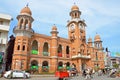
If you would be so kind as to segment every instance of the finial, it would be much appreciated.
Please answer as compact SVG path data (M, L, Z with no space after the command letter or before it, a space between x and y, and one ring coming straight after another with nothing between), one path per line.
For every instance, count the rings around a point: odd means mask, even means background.
M30 6L29 5L29 3L27 3L26 7Z
M75 5L76 5L75 1L74 4Z

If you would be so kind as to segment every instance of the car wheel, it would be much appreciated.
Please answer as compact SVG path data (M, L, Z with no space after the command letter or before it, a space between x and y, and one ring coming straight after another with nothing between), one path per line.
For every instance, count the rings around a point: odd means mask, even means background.
M24 78L27 79L28 77L29 76L25 75Z
M10 75L8 75L7 78L10 79L13 77Z

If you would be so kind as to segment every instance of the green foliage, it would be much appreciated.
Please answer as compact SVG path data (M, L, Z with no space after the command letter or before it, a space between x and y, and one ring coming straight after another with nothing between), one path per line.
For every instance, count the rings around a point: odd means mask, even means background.
M114 64L113 67L115 68L119 68L119 64Z

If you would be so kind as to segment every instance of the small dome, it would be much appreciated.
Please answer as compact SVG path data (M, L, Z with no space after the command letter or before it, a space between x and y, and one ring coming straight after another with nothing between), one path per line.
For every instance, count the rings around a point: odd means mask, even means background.
M71 11L79 10L79 7L77 5L73 5L71 9Z
M90 37L89 36L88 42L92 42L92 38Z
M29 7L27 6L23 8L20 13L21 14L25 13L26 15L26 13L30 15L32 15L32 13Z
M57 27L55 25L52 27L52 31L57 31Z
M93 39L96 41L101 41L100 35L96 34L95 38Z

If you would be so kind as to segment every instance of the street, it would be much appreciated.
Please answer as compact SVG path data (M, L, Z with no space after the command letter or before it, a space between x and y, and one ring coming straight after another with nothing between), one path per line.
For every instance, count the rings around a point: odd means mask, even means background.
M58 80L58 77L56 77L53 75L48 76L50 75L43 76L41 75L37 75L35 76L31 76L31 78L27 79L5 79L4 77L0 78L0 80ZM120 80L120 77L115 78L111 78L106 75L98 76L96 75L95 74L91 80ZM85 78L80 75L79 76L71 77L70 76L69 80L85 80Z

